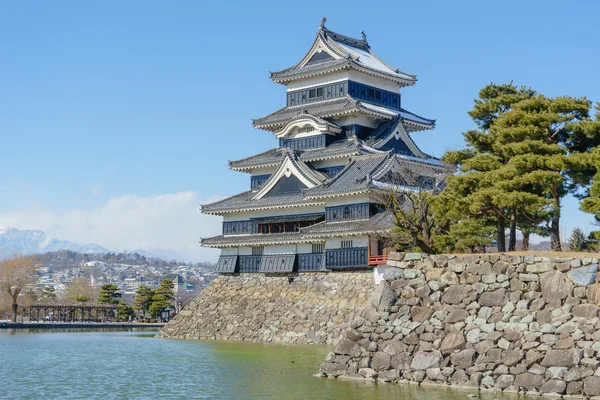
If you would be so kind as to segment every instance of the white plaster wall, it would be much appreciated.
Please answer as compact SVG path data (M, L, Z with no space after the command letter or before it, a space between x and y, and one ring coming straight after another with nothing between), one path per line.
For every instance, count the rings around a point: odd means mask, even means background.
M250 247L240 247L239 250L239 255L252 255L252 248Z
M338 159L330 160L325 160L313 162L309 162L314 168L318 169L330 167L341 166L345 166L348 162L349 158L336 158Z
M381 124L381 120L374 117L372 117L362 114L357 114L353 115L345 116L337 118L332 118L332 121L339 126L356 125L368 126L366 127L377 128Z
M348 236L350 237L330 238L326 239L325 249L337 249L341 248L341 240L352 240L353 247L368 247L368 236Z
M238 248L223 248L221 251L221 256L226 256L237 255L238 253Z
M266 246L263 253L264 255L279 254L285 254L296 253L296 245L280 245L276 246Z
M290 216L300 214L325 213L324 206L311 206L309 207L297 207L281 209L267 210L262 210L250 212L244 212L228 213L224 215L224 222L233 221L241 221L248 220L251 218L259 218L275 216Z
M265 168L255 168L251 170L251 175L254 176L258 176L262 175L273 174L277 171L278 167L269 167Z
M326 84L330 84L340 82L347 80L349 75L347 71L337 71L326 75L322 75L291 81L287 86L287 91L290 91L307 88L314 86Z
M331 73L292 81L287 86L287 92L291 91L326 84L341 82L346 80L350 80L385 90L395 93L399 93L401 88L399 84L393 82L386 79L380 78L354 70L345 70Z
M389 80L380 78L370 75L354 70L350 70L346 73L348 74L348 79L356 82L371 86L385 90L395 93L400 93L400 85Z
M326 206L329 207L345 205L366 203L369 202L369 197L366 195L355 195L351 196L346 196L334 198L327 199L327 203Z
M312 253L312 245L310 244L298 244L297 247L297 252L300 254Z

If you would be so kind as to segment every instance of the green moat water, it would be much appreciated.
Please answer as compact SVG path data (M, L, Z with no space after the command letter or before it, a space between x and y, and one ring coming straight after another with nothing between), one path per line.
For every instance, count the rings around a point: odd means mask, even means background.
M329 350L327 347L268 345L241 342L195 341L168 340L153 338L154 332L68 332L60 331L14 332L0 330L0 399L303 399L415 399L442 400L467 399L472 392L482 399L502 398L492 393L478 393L474 391L452 391L448 389L421 388L413 385L373 384L316 378L312 376Z

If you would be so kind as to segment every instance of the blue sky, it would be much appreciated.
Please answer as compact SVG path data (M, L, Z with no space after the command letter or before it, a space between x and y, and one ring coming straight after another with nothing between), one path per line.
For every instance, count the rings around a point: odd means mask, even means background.
M218 233L218 219L198 216L197 203L243 191L250 184L248 175L227 170L227 160L245 157L277 145L270 132L252 130L251 119L261 117L285 105L285 87L269 82L268 73L294 65L310 47L322 16L328 17L327 28L358 38L364 29L374 51L388 63L419 77L418 83L402 91L404 107L423 116L437 119L437 129L413 135L421 148L435 155L462 146L462 132L473 127L467 114L479 89L489 82L509 82L528 85L549 96L566 94L600 100L600 89L597 26L600 4L593 1L554 1L456 2L436 1L350 2L174 2L140 1L118 2L22 2L5 2L0 13L0 153L4 168L0 169L0 226L45 230L66 240L99 242L116 250L165 246L195 258L214 258L217 253L196 250L198 237ZM566 200L563 223L566 230L578 225L586 231L592 230L589 216L577 211L577 202ZM110 226L119 226L124 235L111 238ZM124 227L122 215L130 215Z

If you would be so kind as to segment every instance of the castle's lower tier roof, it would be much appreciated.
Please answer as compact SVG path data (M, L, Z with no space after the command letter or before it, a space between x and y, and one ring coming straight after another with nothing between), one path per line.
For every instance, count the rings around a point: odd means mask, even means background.
M268 196L258 199L253 199L257 192L256 190L249 190L213 203L202 206L202 212L206 214L219 214L225 212L237 212L267 209L273 209L286 208L300 206L307 206L324 204L322 202L309 200L305 199L301 192Z
M315 238L335 236L360 235L379 233L384 233L390 230L394 224L393 215L389 212L381 212L368 219L344 221L325 221L303 229L301 230L304 236L308 238Z
M359 112L369 115L373 115L385 119L391 119L400 116L413 131L425 129L433 129L435 125L435 120L427 119L402 109L399 110L376 105L362 101L357 100L346 94L345 96L334 99L293 106L287 106L267 116L253 120L254 127L267 130L274 131L278 130L293 118L302 113L308 113L314 117L323 118L337 117Z
M324 241L326 237L343 236L351 236L375 234L383 234L389 231L393 225L393 215L388 212L381 212L368 219L351 220L343 221L325 221L306 228L302 228L299 232L275 234L220 235L215 237L207 238L201 240L202 246L212 248L223 248L243 246L255 246L278 245L304 243L319 243Z
M296 153L301 161L310 162L346 157L357 155L377 153L377 151L368 147L360 139L344 139L335 142L326 147L322 148L303 150L292 150L280 147L246 158L229 162L229 165L232 170L245 171L260 167L264 168L278 166L281 162L286 153L292 151Z
M296 232L292 233L270 234L226 235L221 235L214 237L203 239L201 241L201 246L212 248L220 248L244 246L254 246L277 245L291 244L307 242L315 242L315 240L308 238L304 238L300 232Z

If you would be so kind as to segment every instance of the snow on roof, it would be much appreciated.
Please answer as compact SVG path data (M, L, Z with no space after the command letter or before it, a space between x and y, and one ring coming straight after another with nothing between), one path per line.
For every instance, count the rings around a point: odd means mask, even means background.
M346 51L354 58L360 63L370 68L386 72L387 73L397 74L397 71L389 67L375 57L368 51L344 44L345 43L336 42L336 44L343 48Z
M403 118L425 125L431 125L436 122L416 115L405 110L397 110L364 102L361 102L361 106L369 110L380 113L385 115L394 116L399 115Z

